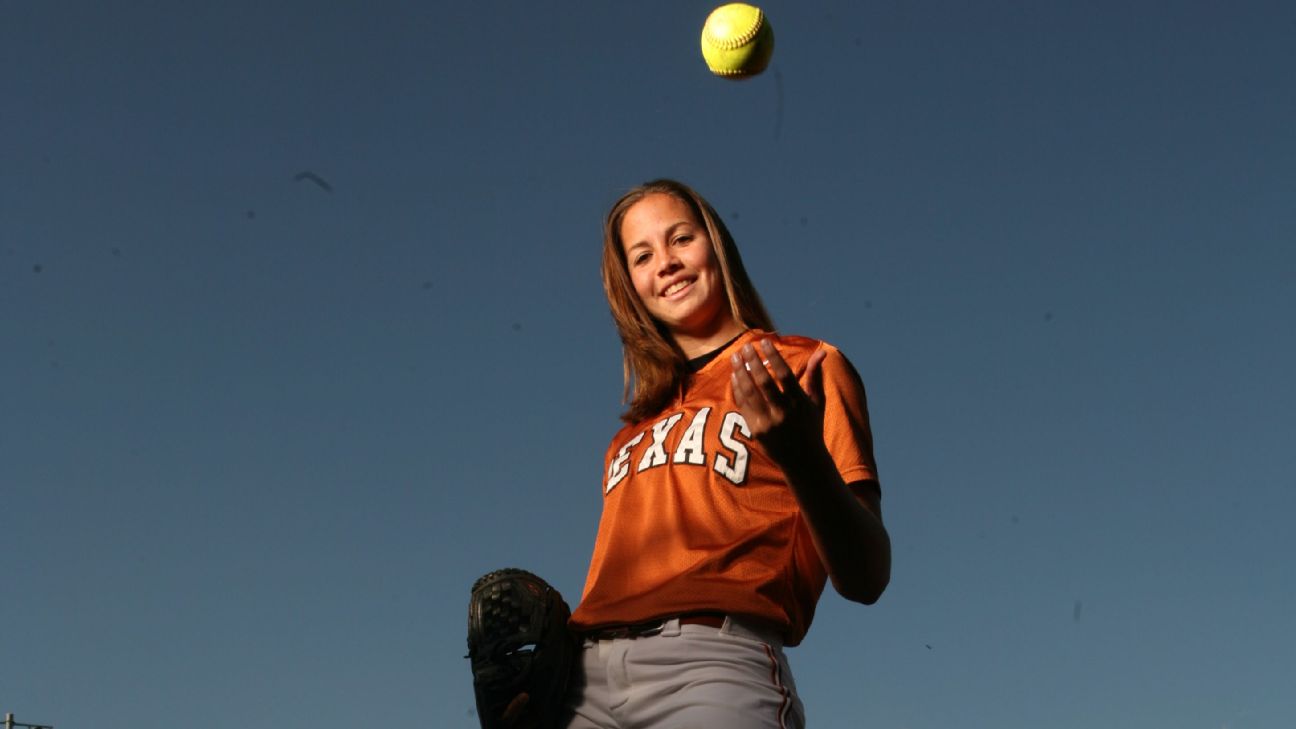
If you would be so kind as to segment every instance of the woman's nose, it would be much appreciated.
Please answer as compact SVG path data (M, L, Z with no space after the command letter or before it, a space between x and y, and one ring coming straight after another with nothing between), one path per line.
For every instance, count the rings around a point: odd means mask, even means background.
M659 271L659 275L671 273L678 269L682 264L679 258L674 251L667 249L665 253L659 258L660 264Z

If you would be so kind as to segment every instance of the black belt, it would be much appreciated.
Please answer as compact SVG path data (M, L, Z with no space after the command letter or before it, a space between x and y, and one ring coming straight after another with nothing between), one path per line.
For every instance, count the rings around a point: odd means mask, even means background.
M597 641L621 639L631 639L656 635L661 633L666 623L675 618L665 618L641 623L600 627L584 633L585 638ZM726 619L726 615L719 613L694 613L677 616L680 625L699 624L719 629L723 626Z

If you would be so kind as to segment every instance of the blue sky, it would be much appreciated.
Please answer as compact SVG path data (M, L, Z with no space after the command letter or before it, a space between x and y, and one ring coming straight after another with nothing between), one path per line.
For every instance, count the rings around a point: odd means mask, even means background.
M655 176L677 176L703 191L726 219L781 330L829 339L853 360L867 384L895 563L893 584L876 607L858 606L826 593L807 641L789 654L812 727L1279 728L1296 715L1296 586L1291 567L1296 388L1296 203L1296 9L1286 3L841 2L764 4L778 39L770 70L746 83L711 78L696 48L708 3L227 3L223 4L0 2L0 712L60 728L376 725L476 727L464 641L469 585L497 566L528 567L578 599L600 507L601 456L619 414L620 355L597 275L601 215L624 189ZM309 170L333 189L293 178Z

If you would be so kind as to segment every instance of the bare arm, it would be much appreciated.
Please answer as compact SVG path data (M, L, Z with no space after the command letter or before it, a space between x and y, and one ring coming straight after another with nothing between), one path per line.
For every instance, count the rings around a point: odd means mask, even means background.
M863 481L846 486L823 440L823 426L821 364L826 354L821 350L814 353L807 364L804 388L769 341L761 341L759 353L748 345L731 361L734 396L753 435L781 467L813 537L814 543L836 590L846 599L867 604L875 603L890 581L891 552L889 536L882 522L877 482Z

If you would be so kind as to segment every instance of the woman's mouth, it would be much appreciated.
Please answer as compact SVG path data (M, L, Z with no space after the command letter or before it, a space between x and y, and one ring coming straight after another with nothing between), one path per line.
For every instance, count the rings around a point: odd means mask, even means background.
M687 289L693 282L692 280L681 280L672 284L662 291L661 297L666 298L671 298Z

